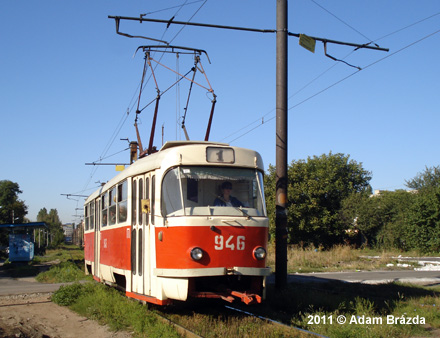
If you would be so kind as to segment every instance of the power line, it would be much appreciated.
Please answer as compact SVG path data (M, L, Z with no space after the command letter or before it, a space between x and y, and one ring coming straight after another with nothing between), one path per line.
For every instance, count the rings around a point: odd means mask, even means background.
M417 40L382 58L369 64L362 69L364 70L373 66L380 62L381 62L419 43L439 33L440 33L440 29L436 31L427 35L422 38ZM319 95L339 84L344 81L350 78L354 75L360 72L360 69L354 72L337 81L329 86L321 90L298 103L288 108L288 110L291 110ZM275 119L275 115L271 117L259 125L256 126L230 141L228 142L231 143L244 136L266 123L271 121ZM241 130L249 127L255 123L255 121L240 129ZM268 113L262 116L266 116L270 113ZM236 132L229 136L236 134ZM440 13L436 14L436 15L440 14ZM421 20L420 22L425 20ZM409 27L414 25L410 25Z
M339 21L353 30L363 37L370 41L373 41L355 28L328 10L314 0L309 0L319 7L328 13Z
M141 15L143 16L153 14L160 12L165 11L176 8L179 8L179 10L185 6L186 6L200 2L204 1L207 2L204 0L197 0L199 1L194 1L189 3L185 2L184 4L171 7L165 8L166 9L157 10L152 12L148 12L144 14Z
M407 29L411 27L421 23L430 19L436 16L440 15L440 12L438 12L434 14L418 21L414 23L397 30L382 37L374 40L374 41L378 41L390 36Z

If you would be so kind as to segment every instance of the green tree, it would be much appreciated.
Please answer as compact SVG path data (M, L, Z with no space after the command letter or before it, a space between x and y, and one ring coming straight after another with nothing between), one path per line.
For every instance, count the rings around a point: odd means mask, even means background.
M380 227L377 232L374 244L378 247L383 248L390 248L405 249L405 244L403 239L405 235L406 228L409 221L409 216L408 212L414 205L417 195L413 193L402 190L395 191L387 191L382 193L379 197L379 206L381 214L381 218L382 222Z
M371 179L371 173L362 168L362 164L350 159L349 155L339 154L330 153L319 156L309 157L306 161L302 160L292 161L288 168L288 222L290 243L298 243L330 246L343 240L346 228L340 217L340 212L342 205L342 201L354 192L372 192L369 183ZM271 221L271 233L274 234L275 204L275 184L276 180L275 167L271 166L265 178L266 199L268 203L268 210Z
M416 196L415 201L408 213L408 220L402 235L404 243L406 249L417 249L425 253L440 251L440 187L436 187L423 192L419 192Z
M11 223L24 223L28 208L23 201L19 200L18 195L23 192L19 189L19 184L13 182L9 180L0 180L0 224ZM0 230L0 243L7 246L8 240L8 230Z
M375 246L385 248L403 248L402 238L404 230L408 221L408 210L412 205L414 201L415 195L402 190L391 192L384 192L377 196L373 196L363 193L353 193L342 202L341 219L345 224L347 231L347 237L352 243L361 244L368 246Z
M438 187L440 186L440 166L435 166L431 167L425 167L425 169L422 173L418 173L415 177L409 180L405 181L407 187L413 189L420 191Z
M8 180L0 180L0 223L22 223L24 222L28 207L24 203L24 202L18 199L18 194L23 193L20 189L18 184Z
M343 200L340 215L342 221L345 229L346 241L351 244L362 245L368 246L374 241L377 232L383 223L379 198L370 198L370 194L366 193L360 193L356 192L351 194Z
M48 213L46 208L41 208L37 216L37 221L46 223L49 229L50 235L50 246L54 247L58 246L64 242L64 235L62 227L62 223L59 218L58 213L56 209L51 209Z

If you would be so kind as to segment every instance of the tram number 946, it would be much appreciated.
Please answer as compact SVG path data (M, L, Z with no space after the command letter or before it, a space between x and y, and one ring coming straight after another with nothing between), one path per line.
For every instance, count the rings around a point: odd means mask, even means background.
M235 250L244 250L245 248L245 236L238 236L236 237L232 235L230 236L225 240L224 236L220 235L216 235L218 236L215 236L215 250L222 250L226 249Z

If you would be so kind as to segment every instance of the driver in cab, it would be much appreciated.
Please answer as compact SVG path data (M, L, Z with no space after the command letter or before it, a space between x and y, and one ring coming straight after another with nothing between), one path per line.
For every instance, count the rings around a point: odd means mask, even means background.
M232 187L232 183L227 181L222 183L221 188L221 195L218 196L214 201L214 206L225 206L238 207L242 207L243 203L236 198L232 196L231 195Z

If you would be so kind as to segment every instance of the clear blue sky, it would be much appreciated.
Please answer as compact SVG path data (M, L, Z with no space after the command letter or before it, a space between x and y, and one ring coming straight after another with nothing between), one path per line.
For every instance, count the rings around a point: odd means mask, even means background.
M276 1L234 0L213 1L179 0L151 1L75 0L0 1L0 124L0 178L17 182L24 193L19 196L29 207L28 219L35 220L39 210L56 208L63 222L79 222L73 215L81 213L83 199L70 200L60 194L87 194L116 174L113 167L92 167L84 164L104 158L103 162L124 162L128 161L127 143L119 138L135 139L134 120L137 90L140 81L143 62L142 53L133 56L138 45L155 44L146 40L126 38L115 34L115 23L107 15L136 16L146 13L149 18L185 21L270 29L276 28ZM289 37L289 161L330 152L348 154L373 174L372 188L393 190L405 187L405 182L427 167L440 165L439 131L440 117L438 110L440 68L438 64L440 44L440 2L436 0L351 1L289 0L289 31L336 40L359 43L374 41L382 47L390 48L390 53L328 45L328 53L364 69L360 71L341 63L335 62L324 55L322 43L317 42L314 54L299 46L297 37ZM170 26L155 23L121 22L121 31L168 41L175 45L205 49L212 63L201 60L218 99L210 139L257 150L262 154L266 168L275 161L275 35L192 27ZM203 89L195 89L189 108L186 123L191 139L203 139L211 102ZM162 98L155 144L161 146L161 129L163 125L165 141L184 138L176 124L176 117L184 113L177 111L176 89ZM142 139L147 143L153 109L147 108L140 116ZM142 101L144 105L155 96L154 88L147 86ZM180 71L185 72L193 65L182 57L179 61ZM184 107L187 92L182 83L180 110ZM175 58L167 57L162 60L175 67ZM165 81L159 85L163 91L168 85Z

